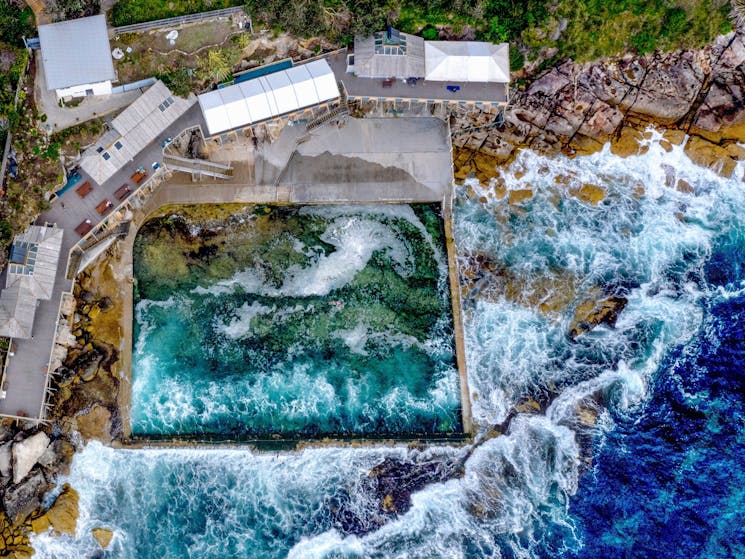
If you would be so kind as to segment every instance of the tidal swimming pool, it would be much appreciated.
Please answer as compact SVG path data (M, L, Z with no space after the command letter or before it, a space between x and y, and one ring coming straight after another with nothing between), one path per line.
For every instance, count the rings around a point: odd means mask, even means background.
M134 245L134 332L130 420L132 436L191 437L239 439L343 437L432 437L462 433L461 411L443 228L439 205L389 205L381 206L186 206L172 208L142 225Z

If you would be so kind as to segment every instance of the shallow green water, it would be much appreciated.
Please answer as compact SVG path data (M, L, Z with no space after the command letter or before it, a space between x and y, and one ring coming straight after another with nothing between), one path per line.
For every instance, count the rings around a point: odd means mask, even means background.
M461 431L458 377L454 361L452 325L441 219L438 206L242 208L220 224L178 213L147 222L135 242L135 334L131 420L133 435L245 437L351 435L373 436L437 435Z

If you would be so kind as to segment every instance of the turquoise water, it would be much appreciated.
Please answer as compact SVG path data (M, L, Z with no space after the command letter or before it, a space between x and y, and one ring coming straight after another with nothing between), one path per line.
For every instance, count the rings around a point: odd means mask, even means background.
M461 272L470 285L465 307L466 346L474 417L485 434L487 426L504 421L513 406L532 396L545 402L540 413L517 412L507 432L480 445L466 462L464 477L430 485L413 495L411 509L366 534L350 530L340 510L371 521L380 517L380 502L371 495L369 470L386 458L418 458L419 451L402 446L379 448L325 448L278 454L227 449L115 450L92 444L75 457L69 480L80 492L81 514L76 536L38 536L32 541L40 557L67 559L95 556L98 550L89 530L104 525L116 532L106 558L319 558L506 558L733 558L745 556L743 367L745 362L745 196L742 163L731 180L691 164L679 145L667 153L653 136L646 154L622 160L607 151L578 159L546 158L527 151L501 177L509 188L533 187L534 197L518 207L510 206L487 185L472 185L476 196L462 199L456 209L455 230ZM613 328L604 324L573 341L567 336L577 303L599 294L625 296L629 301ZM594 207L560 191L567 182L569 188L590 182L604 188L608 196ZM465 449L449 445L426 450L430 458L460 456ZM667 186L682 177L694 190L683 193ZM493 271L482 281L471 273L474 263Z
M356 435L387 436L448 434L461 430L458 378L454 363L452 324L439 208L433 206L392 206L380 207L249 208L232 216L229 231L214 231L174 214L142 227L134 252L137 289L131 420L133 435L242 437Z

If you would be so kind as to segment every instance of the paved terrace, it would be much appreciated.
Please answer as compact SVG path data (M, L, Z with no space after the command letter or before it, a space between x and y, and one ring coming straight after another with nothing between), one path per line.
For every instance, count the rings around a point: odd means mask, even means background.
M68 253L81 237L73 230L83 221L89 218L94 225L102 219L94 208L103 200L107 199L117 204L113 194L119 187L126 183L134 187L130 177L139 166L144 166L152 173L152 162L162 162L162 140L192 126L204 125L199 107L195 104L134 159L104 184L99 185L83 172L81 181L54 202L51 209L37 219L37 224L54 223L64 230L61 253L52 299L39 301L31 339L14 339L15 349L14 356L9 358L6 370L6 397L0 400L0 415L45 419L44 408L47 374L63 294L71 292L72 282L66 279ZM75 191L75 187L87 181L94 185L94 190L85 198L80 198ZM0 279L5 286L5 270Z
M413 86L398 79L389 87L383 87L383 80L378 78L361 78L346 72L347 49L343 49L339 52L325 56L337 79L343 83L350 98L397 100L440 101L456 103L495 104L506 103L508 98L508 85L495 83L455 82L457 81L442 82L428 81L419 78ZM460 86L460 90L452 93L446 89L446 85L453 85Z

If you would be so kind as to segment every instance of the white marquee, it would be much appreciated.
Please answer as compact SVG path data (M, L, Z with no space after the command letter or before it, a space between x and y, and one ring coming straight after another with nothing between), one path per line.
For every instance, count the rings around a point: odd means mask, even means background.
M339 92L333 72L326 61L321 59L209 92L199 96L199 101L210 135L245 126L267 119L338 98Z

